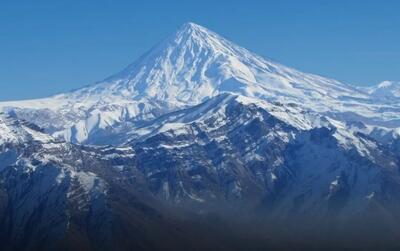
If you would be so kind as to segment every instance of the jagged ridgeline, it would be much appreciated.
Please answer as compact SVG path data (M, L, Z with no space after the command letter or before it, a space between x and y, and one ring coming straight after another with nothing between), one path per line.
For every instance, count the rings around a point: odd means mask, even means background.
M303 73L263 58L196 24L188 23L118 74L84 88L42 99L1 103L0 126L0 237L3 250L105 250L218 249L223 250L341 248L398 248L400 210L400 106L397 83L385 82L375 87L362 89L315 75Z

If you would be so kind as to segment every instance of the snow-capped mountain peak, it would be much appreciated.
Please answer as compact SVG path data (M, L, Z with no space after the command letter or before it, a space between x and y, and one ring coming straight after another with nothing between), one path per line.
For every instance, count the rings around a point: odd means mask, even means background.
M94 93L102 92L108 96L110 92L120 95L132 97L137 100L147 98L163 101L172 104L183 105L198 104L203 98L217 95L220 90L219 86L228 79L237 79L243 82L255 83L256 79L247 65L243 63L241 59L250 58L252 64L257 65L256 58L247 51L235 45L213 32L193 23L186 23L179 30L159 44L124 70L108 78L102 83L89 88L89 92Z
M174 33L120 72L98 83L70 92L43 99L26 101L0 103L0 107L7 111L12 110L20 117L39 125L55 136L72 141L84 142L90 138L94 131L105 130L118 123L126 121L142 121L152 119L168 112L199 104L205 100L223 93L231 93L272 102L293 103L305 109L334 116L339 119L352 119L361 117L363 122L381 124L396 120L397 116L393 111L400 110L398 106L388 108L391 112L384 112L379 105L374 107L371 95L354 87L334 80L298 71L259 56L233 43L212 31L193 23L186 23Z
M213 97L223 92L230 92L253 97L260 97L272 99L295 99L301 103L306 99L321 99L325 97L334 98L346 96L365 98L363 94L351 87L336 81L300 72L263 58L231 42L219 35L199 25L192 23L186 23L180 29L122 71L95 85L75 91L73 96L107 96L114 95L136 100L149 99L164 102L171 106L184 106L197 104L205 98Z
M366 91L371 95L376 98L389 100L390 101L397 101L397 103L400 96L400 82L388 81L384 81L375 86L365 88Z

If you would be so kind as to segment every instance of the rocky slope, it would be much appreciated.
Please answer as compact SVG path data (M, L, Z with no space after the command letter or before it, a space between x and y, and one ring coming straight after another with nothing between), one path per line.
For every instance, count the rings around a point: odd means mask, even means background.
M340 122L315 114L305 114L297 105L286 106L280 103L273 104L241 96L222 94L197 106L167 114L133 130L132 137L125 142L123 147L86 147L58 141L47 135L31 124L2 114L1 124L3 134L0 154L1 206L0 215L2 239L13 250L51 249L72 241L71 247L93 250L129 249L133 247L142 249L160 248L163 244L176 248L199 242L194 239L193 227L188 226L188 221L206 228L200 214L215 208L239 208L248 214L258 208L256 215L269 222L273 219L303 219L311 216L316 219L333 221L332 225L338 227L352 219L374 213L388 221L396 222L400 198L399 158L391 151L368 136L355 132L349 132ZM203 230L199 230L209 241L205 247L214 247L221 244ZM184 207L195 214L188 219L176 216L176 212ZM398 235L397 229L384 225L385 233L389 232L391 239ZM131 232L136 236L128 241L119 239ZM236 233L227 233L221 237L231 240ZM252 243L257 246L266 239L259 238ZM230 249L229 241L221 246ZM173 238L183 238L178 244ZM177 229L164 234L168 228ZM170 205L179 207L171 211ZM301 114L304 120L297 120Z

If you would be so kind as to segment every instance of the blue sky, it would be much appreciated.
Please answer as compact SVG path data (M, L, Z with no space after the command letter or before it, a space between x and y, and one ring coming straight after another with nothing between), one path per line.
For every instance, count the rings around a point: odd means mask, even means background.
M370 1L287 0L279 1L207 1L120 1L116 0L76 1L59 1L49 0L43 1L1 0L0 8L0 100L9 100L41 97L69 90L98 81L122 69L158 42L173 32L184 22L190 21L200 24L261 55L297 69L337 79L351 84L370 85L385 80L400 80L400 0Z

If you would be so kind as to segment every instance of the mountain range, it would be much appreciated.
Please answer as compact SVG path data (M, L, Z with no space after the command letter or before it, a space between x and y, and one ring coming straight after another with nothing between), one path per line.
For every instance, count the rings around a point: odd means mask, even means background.
M232 249L283 248L279 243L282 238L289 244L284 248L315 247L315 242L303 241L308 239L337 248L352 247L356 239L358 247L386 244L390 248L398 248L396 241L400 235L400 136L400 83L386 81L374 87L357 87L331 79L298 71L257 55L194 23L186 23L174 33L120 72L102 81L73 91L35 100L0 102L0 239L9 250L52 250L56 248L89 250L178 249L186 247ZM252 237L244 237L245 233L237 229L251 229ZM259 225L254 230L250 223ZM229 226L233 229L220 232ZM199 235L205 242L196 240Z

